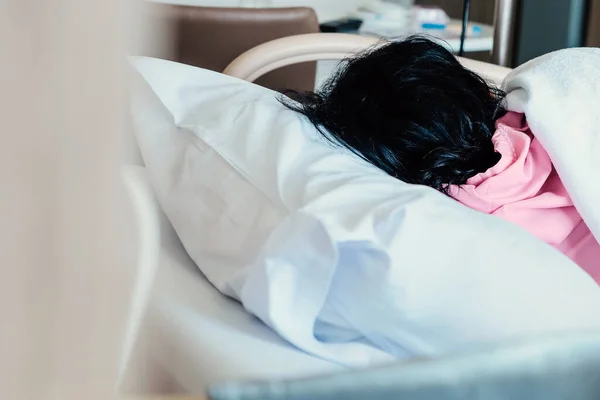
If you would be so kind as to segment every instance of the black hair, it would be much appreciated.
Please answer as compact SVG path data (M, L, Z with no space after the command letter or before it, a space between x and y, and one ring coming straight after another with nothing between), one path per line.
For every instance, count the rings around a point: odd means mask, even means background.
M424 37L413 36L405 40L378 46L343 62L333 76L316 92L285 92L291 99L281 99L287 107L304 115L331 141L345 147L390 175L408 183L426 185L447 194L449 185L462 185L471 177L495 165L501 157L495 150L491 140L495 127L495 121L505 113L502 105L504 93L488 83L480 76L463 67L451 53L440 45Z

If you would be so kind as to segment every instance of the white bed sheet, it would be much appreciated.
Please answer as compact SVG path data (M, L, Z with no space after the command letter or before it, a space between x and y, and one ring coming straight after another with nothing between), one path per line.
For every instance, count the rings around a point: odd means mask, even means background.
M198 393L203 391L209 384L230 379L297 377L313 375L344 368L311 356L290 345L260 321L245 311L239 303L224 296L211 286L188 256L164 214L161 218L160 260L135 349L128 369L125 386L126 390L138 392L169 392ZM137 176L147 184L143 168L139 167Z

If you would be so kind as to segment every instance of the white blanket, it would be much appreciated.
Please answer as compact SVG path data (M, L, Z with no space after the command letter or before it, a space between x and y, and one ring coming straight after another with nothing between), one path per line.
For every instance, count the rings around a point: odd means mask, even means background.
M508 222L472 210L431 189L400 182L347 153L330 146L299 114L286 110L268 90L220 74L156 59L137 59L133 64L148 85L134 93L134 127L143 158L159 201L192 259L219 290L239 300L244 307L299 349L336 363L357 366L417 355L433 356L515 337L549 332L600 327L600 289L589 276L556 250ZM592 64L598 52L571 51L588 60L570 61L570 52L542 59L516 70L507 81L509 108L528 113L533 131L539 132L585 219L598 234L598 180L593 172L597 145L597 106L592 93L600 93Z
M503 86L508 93L507 104L509 110L525 113L531 129L548 152L556 168L580 213L597 239L600 238L600 170L600 48L577 48L558 51L540 57L529 62L514 70L506 79Z

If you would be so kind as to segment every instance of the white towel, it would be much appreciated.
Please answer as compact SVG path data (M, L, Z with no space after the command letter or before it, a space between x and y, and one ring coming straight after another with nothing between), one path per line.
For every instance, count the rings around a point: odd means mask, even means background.
M548 152L558 172L580 213L597 239L600 238L600 170L600 49L592 48L577 48L557 51L537 58L517 68L506 78L503 87L507 92L507 106L509 110L525 113L530 128Z

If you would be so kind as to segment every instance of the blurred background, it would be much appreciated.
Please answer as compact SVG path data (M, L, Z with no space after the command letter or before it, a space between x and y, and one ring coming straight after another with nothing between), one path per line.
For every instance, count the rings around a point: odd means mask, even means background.
M234 58L258 44L284 36L322 31L376 36L391 39L404 37L411 34L423 34L436 38L454 52L459 53L464 0L157 0L144 3L148 6L143 13L143 21L154 29L162 28L162 34L147 42L138 54L164 58L221 72ZM600 0L475 0L469 2L468 27L464 44L465 57L509 67L515 67L535 57L561 48L600 45ZM288 67L273 72L257 81L262 85L276 90L285 89L305 90L312 89L327 78L336 64L327 60Z

